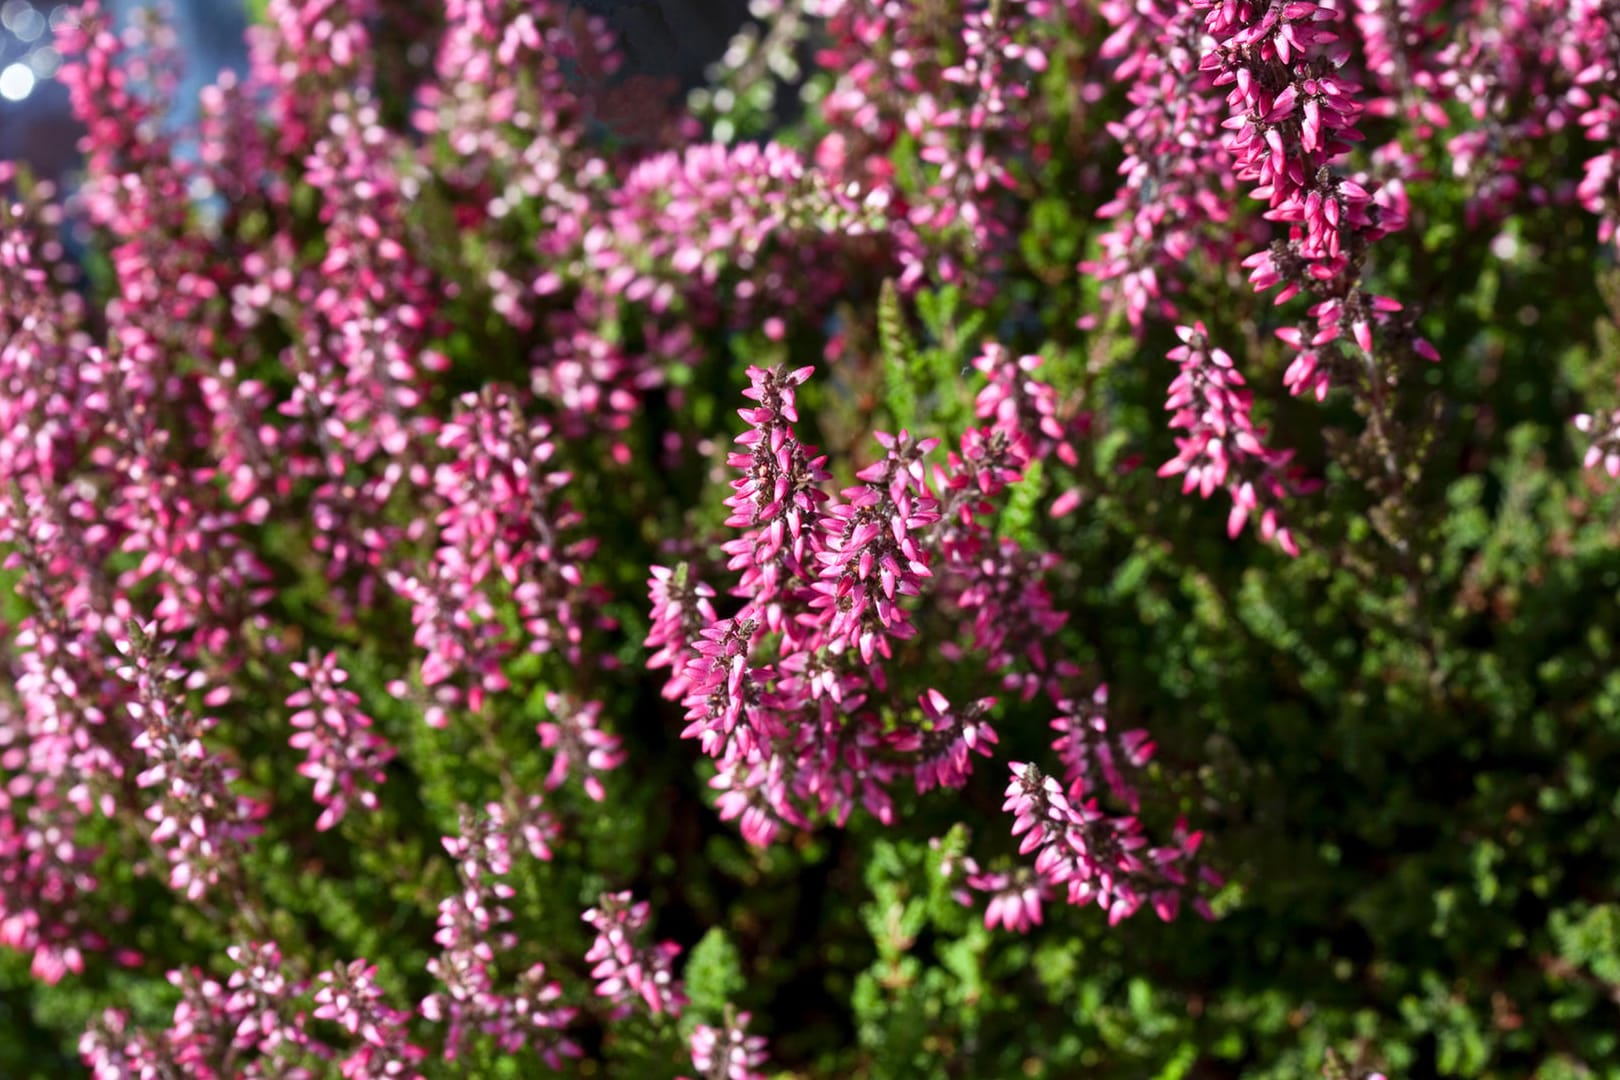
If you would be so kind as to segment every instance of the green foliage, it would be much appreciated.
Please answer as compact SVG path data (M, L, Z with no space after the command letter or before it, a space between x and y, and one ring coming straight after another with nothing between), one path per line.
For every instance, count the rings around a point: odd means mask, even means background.
M884 369L884 403L897 426L904 428L916 425L918 418L916 391L916 351L905 324L899 295L892 280L885 280L880 295L877 312L879 341Z
M747 981L743 972L740 954L724 930L717 927L709 930L693 949L685 970L686 988L693 1012L713 1022L718 1021L729 1003L734 1002L745 988Z

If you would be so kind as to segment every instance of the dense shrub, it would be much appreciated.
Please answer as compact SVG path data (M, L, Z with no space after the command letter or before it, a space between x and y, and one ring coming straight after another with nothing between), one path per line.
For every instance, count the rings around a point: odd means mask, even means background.
M1620 1076L1620 608L1620 271L1620 8L1611 0L762 0L705 85L676 107L666 82L632 70L595 14L548 0L268 0L251 39L252 70L206 90L194 131L166 125L178 60L160 23L117 28L91 4L64 28L65 78L84 129L85 173L67 197L0 166L0 456L5 692L0 698L0 1071L11 1076L698 1076Z

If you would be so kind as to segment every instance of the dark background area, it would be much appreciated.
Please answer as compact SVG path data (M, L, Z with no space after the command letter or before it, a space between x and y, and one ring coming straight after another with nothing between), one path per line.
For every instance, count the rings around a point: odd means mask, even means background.
M60 60L54 49L52 26L71 10L71 4L26 0L4 0L0 5L0 74L19 64L9 83L0 79L0 160L25 161L39 178L61 179L76 161L77 128L71 116L66 89L53 77ZM577 0L576 5L604 18L613 29L625 56L619 79L641 76L675 80L683 91L702 84L706 67L723 54L733 34L749 18L747 0ZM194 117L196 93L225 69L245 70L248 56L243 38L248 19L241 0L169 0L161 6L125 0L105 0L103 6L123 19L136 9L156 7L171 14L186 66L174 123L182 127Z

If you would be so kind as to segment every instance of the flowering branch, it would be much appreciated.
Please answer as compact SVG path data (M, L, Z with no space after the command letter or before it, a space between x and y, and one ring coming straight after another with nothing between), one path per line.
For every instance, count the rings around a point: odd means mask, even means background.
M1181 372L1171 384L1165 408L1174 412L1169 426L1187 433L1176 438L1178 455L1159 468L1159 476L1183 475L1183 494L1196 490L1207 499L1217 487L1224 487L1234 501L1227 523L1229 537L1236 537L1251 515L1258 514L1262 539L1275 542L1290 556L1300 553L1290 529L1282 523L1280 508L1287 497L1309 490L1309 486L1287 468L1293 452L1267 448L1264 428L1257 428L1251 417L1252 399L1230 355L1210 343L1203 323L1176 328L1183 343L1170 351L1169 358L1181 364Z

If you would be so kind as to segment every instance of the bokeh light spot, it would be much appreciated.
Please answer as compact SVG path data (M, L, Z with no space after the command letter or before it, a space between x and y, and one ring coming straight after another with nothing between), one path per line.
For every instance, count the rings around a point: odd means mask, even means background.
M0 72L0 96L10 101L21 101L31 94L37 81L35 73L28 64L21 62L14 62Z

